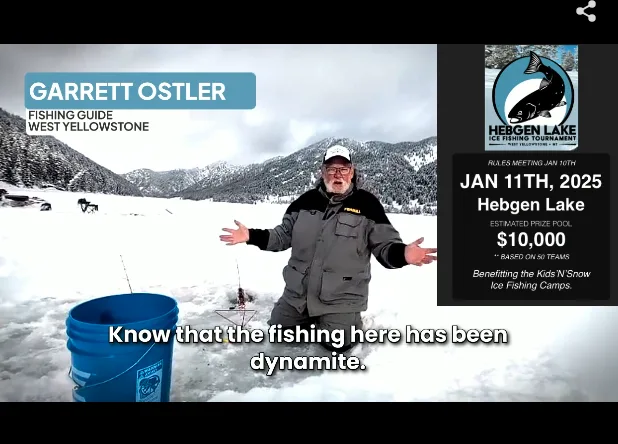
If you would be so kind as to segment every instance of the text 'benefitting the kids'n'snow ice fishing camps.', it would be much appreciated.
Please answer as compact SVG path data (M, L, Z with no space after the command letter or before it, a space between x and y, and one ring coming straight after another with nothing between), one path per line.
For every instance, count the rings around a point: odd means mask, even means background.
M417 329L407 324L404 329L358 329L354 327L347 331L318 329L314 326L307 328L296 327L284 328L280 325L272 325L265 331L258 329L249 329L238 326L231 326L224 328L219 326L209 329L196 329L184 324L174 330L142 330L126 329L121 326L109 326L109 342L122 344L149 343L166 343L172 340L182 344L261 344L265 342L273 344L328 344L334 351L329 352L329 356L269 356L261 351L250 358L250 369L266 372L269 377L279 370L366 370L367 368L357 356L346 355L354 353L355 348L364 344L399 344L404 343L412 345L453 344L481 344L492 345L509 343L509 335L506 329L466 329L453 324L449 329ZM337 351L350 343L356 344L348 354Z

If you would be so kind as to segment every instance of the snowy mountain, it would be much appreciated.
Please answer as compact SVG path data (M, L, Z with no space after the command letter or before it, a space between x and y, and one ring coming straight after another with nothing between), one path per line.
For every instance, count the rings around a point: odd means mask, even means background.
M262 201L289 202L316 184L323 155L327 148L336 144L341 144L349 148L357 165L359 177L359 185L377 195L390 212L435 214L437 203L437 185L436 160L437 140L435 136L418 142L404 142L393 144L378 141L360 142L348 139L328 138L300 150L288 156L281 156L262 163L233 168L227 166L208 176L191 186L170 196L197 200L210 199L217 201L244 203L250 203Z
M47 136L29 136L26 132L26 123L24 119L18 116L11 114L0 108L0 181L18 186L47 188L52 187L60 190L115 194L121 195L142 196L139 188L122 177L105 168L53 137Z
M258 164L237 166L221 161L204 167L157 172L145 168L120 175L101 166L53 137L47 136L29 136L26 132L25 120L0 109L0 181L23 187L53 187L61 190L139 196L164 197L181 197L186 199L219 201L236 203L273 202L287 203L315 185L323 154L328 147L337 144L346 145L351 151L358 169L359 185L377 195L389 211L417 214L435 214L437 205L436 151L437 145L436 136L417 142L404 142L393 144L378 141L360 142L348 139L329 138L313 144L287 156L279 156Z
M159 172L148 169L139 169L120 175L138 187L145 196L152 197L166 197L171 196L196 184L209 177L218 177L223 176L229 172L234 171L239 168L222 161L203 167L188 169L178 169L167 171Z

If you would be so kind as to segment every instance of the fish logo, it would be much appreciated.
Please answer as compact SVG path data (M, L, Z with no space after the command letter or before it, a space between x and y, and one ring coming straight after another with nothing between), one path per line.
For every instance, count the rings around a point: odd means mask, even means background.
M578 147L578 45L485 45L485 150L527 151L534 150L554 150L569 151Z
M562 125L568 118L572 110L574 102L574 88L569 76L560 65L548 59L543 58L531 51L528 57L523 57L512 62L499 73L494 84L492 98L495 112L504 125L518 125L522 124L537 125ZM527 64L526 68L522 70L523 62Z
M139 391L141 396L144 397L153 394L160 383L160 378L157 374L148 378L141 380L139 386Z
M565 92L565 83L558 73L550 67L543 64L541 58L536 54L531 51L529 64L524 74L532 74L540 72L544 75L539 86L539 89L534 91L523 98L512 108L508 115L509 123L513 124L526 122L540 116L546 118L552 118L550 111L557 107L566 106L566 101L562 100Z

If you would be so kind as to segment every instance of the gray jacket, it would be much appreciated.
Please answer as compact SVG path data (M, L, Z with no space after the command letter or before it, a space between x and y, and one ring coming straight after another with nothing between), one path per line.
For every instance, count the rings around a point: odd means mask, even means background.
M407 265L404 254L405 245L402 241L398 232L391 224L382 205L374 195L353 185L346 194L329 196L321 182L316 188L306 192L289 205L280 225L272 229L249 229L250 238L247 243L263 250L277 252L292 248L290 260L283 270L285 285L283 298L300 312L307 308L310 317L333 313L365 312L368 302L368 288L371 277L371 253L381 265L389 269L400 268Z

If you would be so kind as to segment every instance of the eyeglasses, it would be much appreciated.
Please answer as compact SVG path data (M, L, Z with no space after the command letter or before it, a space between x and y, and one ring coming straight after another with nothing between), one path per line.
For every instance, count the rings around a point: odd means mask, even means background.
M338 172L342 174L342 175L346 175L350 173L351 169L351 167L326 167L325 169L328 175L334 175Z

